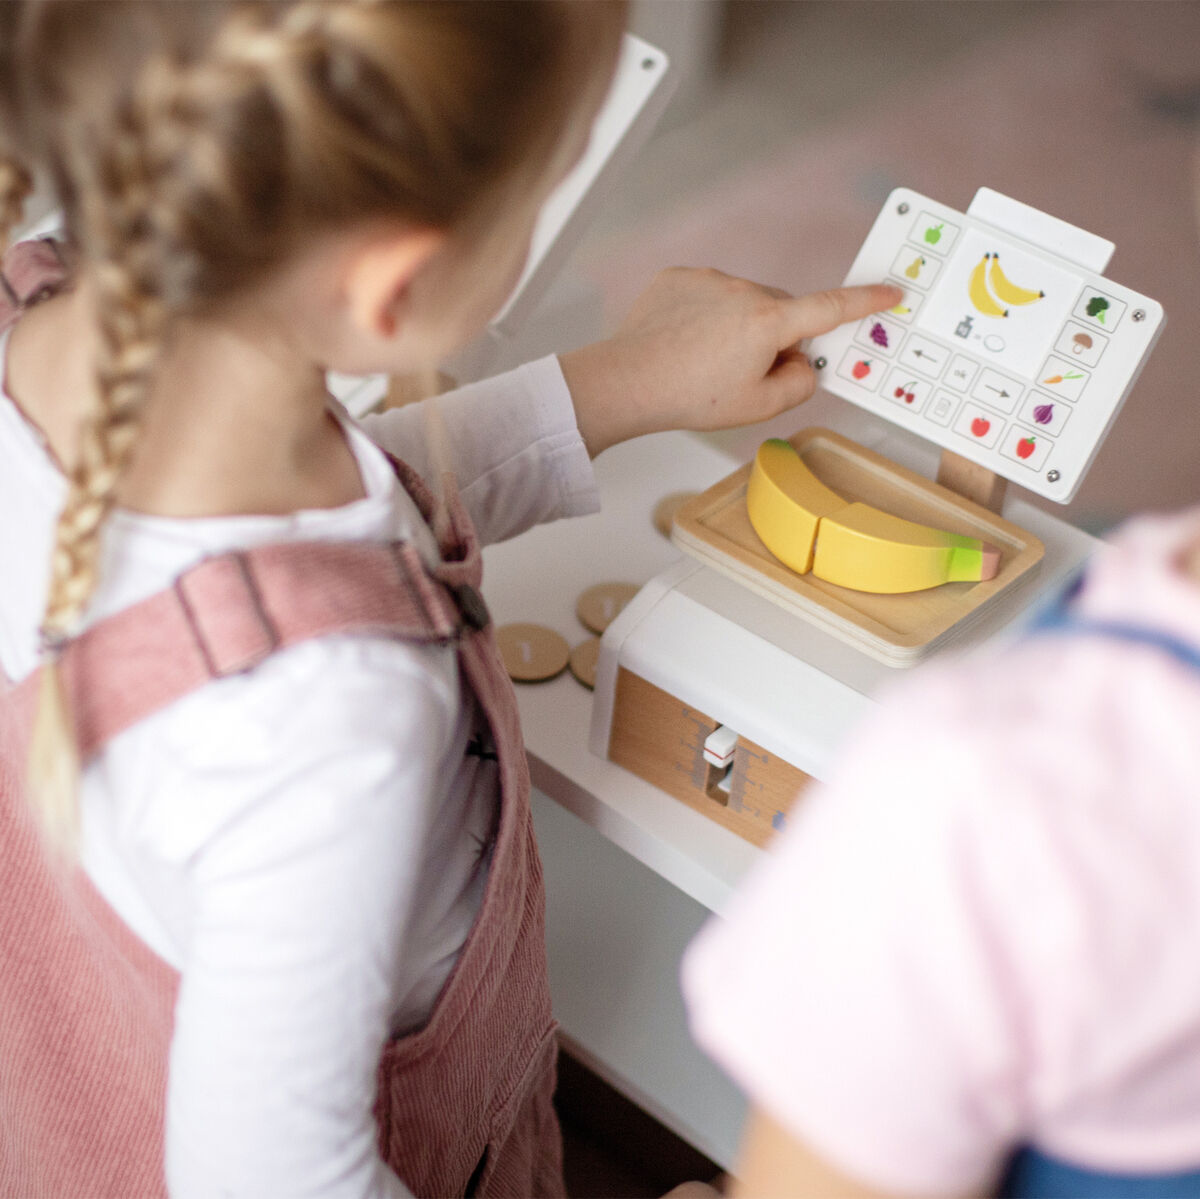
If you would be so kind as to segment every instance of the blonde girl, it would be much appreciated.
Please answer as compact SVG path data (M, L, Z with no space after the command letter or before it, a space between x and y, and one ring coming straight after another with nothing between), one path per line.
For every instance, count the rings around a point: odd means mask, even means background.
M706 428L770 416L812 393L812 371L794 347L800 338L895 302L891 290L866 288L797 299L709 272L670 272L652 287L613 339L446 396L440 406L451 462L430 459L420 406L355 424L326 393L324 372L424 371L480 330L519 272L540 203L580 152L613 66L623 12L609 3L406 2L280 3L21 0L0 5L0 219L13 227L36 169L65 212L65 241L15 245L4 258L0 382L0 989L0 1195L338 1196L562 1193L560 1147L551 1102L555 1051L542 940L542 895L516 711L479 593L479 544L596 507L590 457L628 436L674 426ZM427 486L452 466L440 510Z

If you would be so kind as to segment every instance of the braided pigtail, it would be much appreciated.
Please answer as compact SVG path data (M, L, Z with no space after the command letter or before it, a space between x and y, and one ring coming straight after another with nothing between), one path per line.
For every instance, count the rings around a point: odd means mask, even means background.
M96 369L97 406L81 427L77 461L69 474L67 496L56 527L46 608L42 626L43 661L41 686L31 746L30 792L51 845L70 855L78 838L78 785L80 761L77 739L59 659L61 648L77 629L97 584L103 522L114 505L117 489L133 453L164 330L165 310L156 281L154 236L148 214L153 172L141 145L142 120L132 113L118 130L110 151L97 161L96 186L87 189L81 232L92 262L99 347Z
M80 759L59 659L60 648L78 624L97 583L102 523L113 505L116 490L134 449L161 328L159 305L136 291L117 263L110 265L100 294L101 361L98 365L99 404L81 432L79 460L70 475L68 495L56 529L47 606L42 628L44 654L41 690L31 745L30 790L52 844L67 851L76 841L78 820L77 793Z

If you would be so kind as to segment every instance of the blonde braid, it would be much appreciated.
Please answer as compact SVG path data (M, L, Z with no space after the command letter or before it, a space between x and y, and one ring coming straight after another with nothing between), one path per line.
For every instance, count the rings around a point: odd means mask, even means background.
M70 704L59 662L62 647L78 628L98 581L102 527L134 449L167 318L164 259L188 259L187 232L179 223L185 206L173 203L169 166L179 158L184 139L205 184L218 195L230 185L218 144L204 133L204 110L227 103L232 95L267 82L286 93L287 63L296 39L316 35L327 6L313 2L290 12L286 30L266 28L259 11L234 12L206 59L188 68L161 54L146 62L130 109L119 118L107 154L77 145L75 156L80 178L80 235L93 266L99 349L96 408L81 428L77 461L69 474L67 495L56 528L46 606L41 631L43 650L42 675L30 753L30 795L51 848L67 861L74 857L79 834L78 787L81 764Z
M78 838L78 786L80 758L70 705L58 661L62 645L76 632L97 583L103 521L115 503L116 492L134 449L165 326L165 306L157 293L152 247L146 220L153 183L152 172L140 144L141 121L134 115L118 129L108 153L98 157L93 187L86 189L82 231L93 263L99 350L96 368L97 406L81 428L77 460L69 473L67 494L56 528L46 608L41 631L44 656L39 700L30 752L30 793L52 848L72 857Z
M56 661L47 665L40 683L34 731L30 749L30 790L42 818L42 824L53 847L65 850L75 842L74 794L78 772L78 755L73 736L68 735L70 717ZM13 230L22 218L25 201L32 190L32 176L19 162L8 156L0 158L0 250L7 247Z

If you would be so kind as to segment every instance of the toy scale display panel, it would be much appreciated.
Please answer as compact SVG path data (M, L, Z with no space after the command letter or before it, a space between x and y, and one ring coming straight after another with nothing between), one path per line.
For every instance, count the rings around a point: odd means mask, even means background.
M1163 327L1163 310L1155 300L1101 277L1114 248L1110 242L985 188L963 214L906 188L890 195L847 275L847 285L886 280L904 287L904 299L894 309L812 340L809 350L824 388L1049 499L1065 503L1073 497Z

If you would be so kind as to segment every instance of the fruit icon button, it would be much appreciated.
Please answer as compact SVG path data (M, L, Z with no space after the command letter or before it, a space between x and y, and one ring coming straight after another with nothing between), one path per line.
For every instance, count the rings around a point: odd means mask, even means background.
M856 342L867 348L873 353L890 357L894 356L904 336L903 326L873 314L859 324L855 337Z
M933 283L941 270L941 264L938 259L911 245L905 245L893 261L890 273L903 281L902 286L927 290Z
M957 239L959 227L935 214L926 211L921 213L909 236L911 242L933 254L943 257L949 253Z
M1079 399L1090 378L1089 372L1062 358L1051 355L1036 379L1038 386L1051 394L1073 402Z
M986 411L975 404L967 403L963 407L953 427L955 432L970 441L985 448L990 448L995 445L1003 429L1005 422L994 413Z
M887 365L873 355L852 347L845 353L837 370L836 375L872 392L877 386L883 367Z
M1026 400L1018 415L1019 419L1025 422L1035 429L1052 437L1056 437L1062 430L1070 416L1070 405L1049 395L1033 391Z
M1040 471L1050 454L1052 442L1042 433L1014 424L1006 434L1000 446L1000 451L1003 456L1033 471Z
M886 315L909 324L913 321L923 301L923 297L914 291L906 288L903 300L897 305L887 310Z
M931 383L901 369L894 369L889 376L882 391L884 398L901 407L913 412L922 411L928 399L931 389Z
M1117 327L1126 310L1126 303L1112 296L1094 289L1085 288L1072 314L1093 327L1112 332Z

